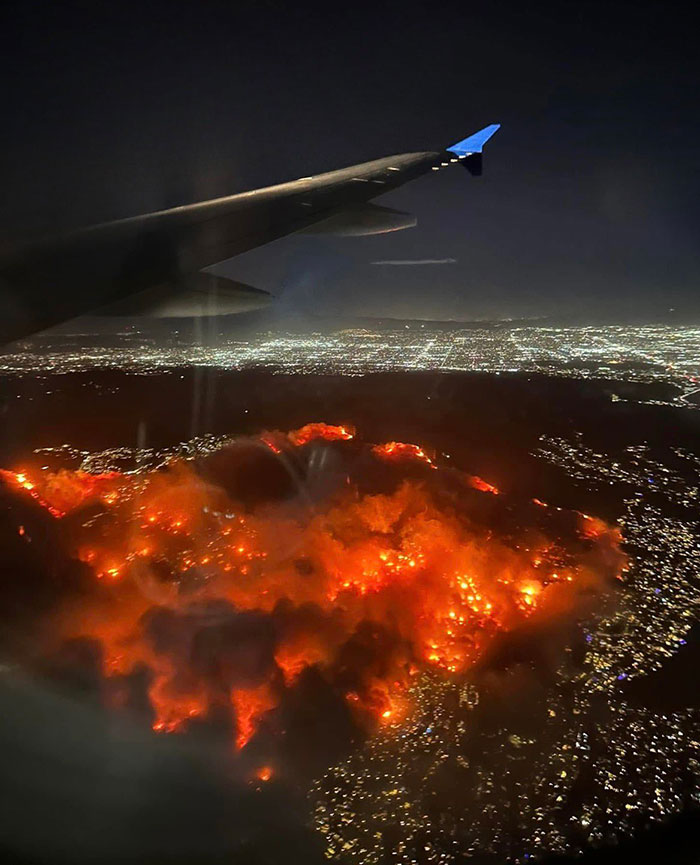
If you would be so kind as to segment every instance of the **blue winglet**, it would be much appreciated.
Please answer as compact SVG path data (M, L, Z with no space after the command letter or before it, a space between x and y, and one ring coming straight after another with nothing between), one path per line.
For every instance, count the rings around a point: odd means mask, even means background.
M479 131L445 149L460 157L475 153L481 153L483 149L483 145L499 130L501 124L492 124L485 127Z

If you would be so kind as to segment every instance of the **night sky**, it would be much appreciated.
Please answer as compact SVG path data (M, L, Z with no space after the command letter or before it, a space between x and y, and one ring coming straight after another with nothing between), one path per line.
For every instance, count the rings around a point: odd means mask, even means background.
M333 3L257 2L45 3L6 1L0 14L3 194L0 198L0 240L30 230L87 224L282 181L393 153L444 147L492 121L503 127L486 148L484 177L476 179L456 168L420 179L378 201L417 214L418 228L384 237L357 239L291 237L232 261L225 272L282 296L282 310L451 318L565 315L581 321L603 314L624 320L659 317L673 306L688 321L700 315L698 229L700 222L697 15L660 3ZM410 259L457 259L443 264L378 265L371 262Z

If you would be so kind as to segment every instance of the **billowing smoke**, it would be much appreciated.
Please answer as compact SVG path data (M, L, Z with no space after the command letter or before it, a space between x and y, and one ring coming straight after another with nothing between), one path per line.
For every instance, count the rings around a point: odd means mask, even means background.
M224 730L236 750L248 748L256 737L291 736L299 716L310 730L319 712L333 718L332 727L365 734L382 725L398 725L410 713L410 682L427 669L447 678L462 677L507 637L566 622L598 601L624 566L617 529L589 516L552 507L538 500L513 500L487 481L441 464L424 446L395 442L372 444L358 440L353 429L317 423L289 433L265 432L257 437L233 441L197 460L173 460L160 469L96 474L70 470L21 469L1 474L11 490L31 496L61 523L73 554L91 574L88 584L46 617L37 653L52 658L55 669L81 668L109 707L143 714L156 732L175 733L208 728Z

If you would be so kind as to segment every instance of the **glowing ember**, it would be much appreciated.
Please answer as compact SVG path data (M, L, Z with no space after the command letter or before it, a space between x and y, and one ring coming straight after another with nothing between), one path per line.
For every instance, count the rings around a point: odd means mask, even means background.
M256 770L255 776L259 781L265 782L269 781L273 775L273 771L271 767L267 766L263 766Z
M280 447L276 444L272 436L268 434L264 434L260 437L262 442L276 454L280 454L282 452Z
M78 507L89 499L101 493L113 497L111 503L116 501L117 492L108 492L113 483L121 477L118 473L91 474L86 472L69 472L64 470L54 473L43 471L30 477L28 470L13 472L0 469L0 476L10 488L26 492L53 516L58 519L64 517L66 513Z
M246 745L254 733L258 721L264 713L275 706L276 702L267 683L257 688L232 690L231 699L235 712L237 726L236 747L240 749Z
M582 535L590 539L594 539L605 533L608 527L604 521L586 514L581 514L582 521L581 530Z
M487 492L496 495L500 494L498 488L477 476L471 476L468 480L470 486L482 492Z
M448 677L467 671L497 634L517 627L531 617L557 616L604 588L623 566L618 530L592 517L571 515L566 542L552 529L550 537L524 517L508 529L483 523L483 499L462 487L457 498L447 481L456 476L476 491L499 493L491 484L453 469L442 469L417 445L391 442L368 447L369 460L395 462L396 483L392 492L363 493L345 471L338 488L311 511L281 500L248 507L221 487L203 479L192 462L174 461L158 471L93 475L80 471L2 472L2 477L17 493L27 493L56 517L91 506L91 519L66 520L77 558L88 565L96 578L93 597L81 597L57 616L55 640L79 636L98 639L103 649L103 675L109 684L147 668L154 730L162 733L184 731L193 720L226 711L235 725L235 747L244 748L287 690L295 687L312 666L360 722L397 724L409 714L407 690L412 675L429 667ZM283 447L300 447L314 440L344 442L355 436L348 427L312 423L290 434L266 433L259 439L275 454ZM406 480L401 473L405 459L426 464L423 480ZM564 519L551 508L546 519ZM513 511L504 503L502 521Z
M322 439L328 441L341 441L353 439L355 433L354 429L344 426L335 426L322 423L310 423L299 429L288 433L288 437L291 443L297 446L302 446L315 439Z
M431 459L420 446L415 444L398 442L393 441L383 444L374 446L372 450L375 454L388 459L402 459L407 458L420 460L426 463L432 467L437 468Z

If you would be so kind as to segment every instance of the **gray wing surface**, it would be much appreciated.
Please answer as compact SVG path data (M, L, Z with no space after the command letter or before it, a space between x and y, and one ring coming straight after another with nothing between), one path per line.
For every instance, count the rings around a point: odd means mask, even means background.
M87 312L106 307L107 313L153 315L169 317L227 314L253 308L265 293L241 284L202 275L202 269L289 234L304 231L356 234L396 230L416 222L406 214L369 204L372 199L430 171L461 161L472 171L472 159L481 152L477 136L483 136L484 130L469 138L441 152L419 152L396 155L281 184L111 222L24 244L4 255L0 261L0 343L20 338ZM204 296L215 291L216 304ZM472 140L479 151L469 149Z

